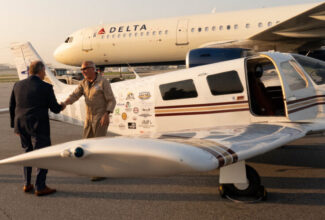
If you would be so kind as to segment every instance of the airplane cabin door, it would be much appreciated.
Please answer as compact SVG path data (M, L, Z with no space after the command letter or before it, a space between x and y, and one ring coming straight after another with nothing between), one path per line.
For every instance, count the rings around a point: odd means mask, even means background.
M290 54L283 54L277 53L271 58L276 62L280 75L282 82L282 86L284 90L284 94L285 98L284 101L286 108L286 113L288 118L292 121L302 120L307 119L314 119L317 115L317 100L315 88L309 78L305 76L303 69L300 66L293 58Z
M178 20L178 21L176 33L176 45L185 45L189 44L188 39L188 19L182 19Z
M82 46L82 50L85 51L89 51L93 50L92 45L92 43L93 33L94 35L93 31L87 31L89 32L85 32L83 37Z

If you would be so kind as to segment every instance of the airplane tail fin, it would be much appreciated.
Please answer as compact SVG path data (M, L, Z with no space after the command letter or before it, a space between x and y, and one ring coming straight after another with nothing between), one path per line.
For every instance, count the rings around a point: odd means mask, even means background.
M20 80L22 80L28 77L29 75L29 66L31 62L38 60L43 62L45 66L46 73L46 77L45 79L48 83L52 84L55 89L59 89L63 87L65 85L57 79L52 72L46 65L42 59L33 47L30 42L25 42L27 43L12 43L10 46L12 52L15 58L15 62L17 69L18 75Z

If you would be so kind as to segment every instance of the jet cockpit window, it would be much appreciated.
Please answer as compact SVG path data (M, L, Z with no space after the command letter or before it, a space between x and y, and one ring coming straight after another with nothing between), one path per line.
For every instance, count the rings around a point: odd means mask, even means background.
M198 96L198 94L193 81L194 80L190 79L188 80L180 81L171 83L163 84L159 86L159 87L163 100L174 100L179 99L194 98Z
M287 83L288 84L290 89L293 90L298 90L304 88L306 88L308 85L303 73L297 64L294 60L289 60L291 61L282 62L280 65Z
M223 95L228 94L239 93L243 92L243 87L237 72L235 71L230 71L228 72L220 73L212 75L207 76L207 81L212 95Z
M72 43L73 41L73 37L68 37L65 41L65 43Z
M321 60L320 60L305 56L296 54L292 54L292 55L298 63L302 66L305 71L312 79L317 85L320 85L325 84L325 62Z

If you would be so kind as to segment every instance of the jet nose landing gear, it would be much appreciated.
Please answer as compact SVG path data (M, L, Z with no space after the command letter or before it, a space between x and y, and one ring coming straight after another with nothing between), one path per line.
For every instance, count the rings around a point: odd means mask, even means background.
M219 192L221 197L223 198L227 198L232 201L235 202L251 203L254 202L263 201L267 199L267 192L264 187L261 184L260 176L258 174L255 169L247 165L246 166L246 174L248 182L247 184L220 184L219 187Z

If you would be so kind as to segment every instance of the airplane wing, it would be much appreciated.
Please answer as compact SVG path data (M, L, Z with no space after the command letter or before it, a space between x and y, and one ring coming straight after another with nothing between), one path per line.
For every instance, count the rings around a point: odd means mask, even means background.
M269 41L271 43L277 42L279 48L275 48L273 49L281 51L281 48L285 48L285 44L289 44L300 45L296 47L296 51L303 50L306 48L318 48L324 45L323 41L325 34L325 3L320 3L314 7L296 16L275 25L246 39L225 41L219 41L211 42L201 45L200 48L230 48L234 47L245 48L253 48L255 51L255 48L261 48L257 51L265 50L265 49Z
M325 3L321 3L310 10L305 11L305 12L287 20L280 23L268 29L249 38L249 40L272 41L283 41L287 40L291 38L303 38L306 42L315 40L324 39L325 33Z
M210 129L190 130L182 132L163 134L158 135L158 139L151 137L123 137L87 139L69 142L23 154L6 159L0 161L0 165L9 164L40 167L91 176L126 177L152 176L171 175L187 172L201 172L208 171L259 155L281 146L289 142L305 136L306 130L294 125L258 124L253 124L249 125L209 128Z

